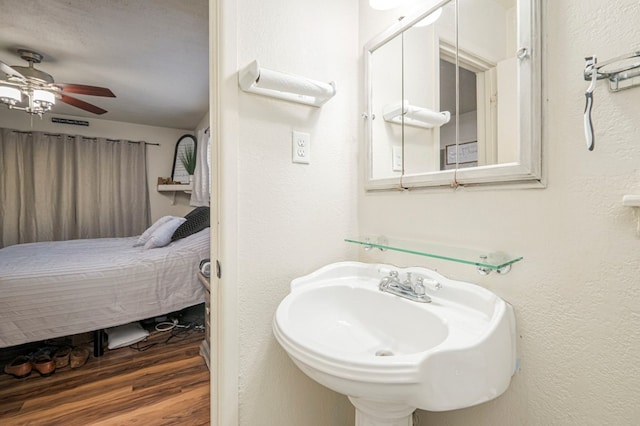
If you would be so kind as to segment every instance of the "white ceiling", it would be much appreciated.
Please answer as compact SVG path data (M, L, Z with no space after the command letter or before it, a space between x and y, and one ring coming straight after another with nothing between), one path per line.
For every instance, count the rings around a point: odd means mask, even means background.
M99 116L59 102L53 108L54 113L182 129L194 129L208 111L208 0L0 0L0 61L10 65L28 66L15 51L19 48L26 48L44 54L44 61L35 67L50 74L59 83L72 83L106 87L112 90L116 98L77 95L73 96L107 110L105 114Z

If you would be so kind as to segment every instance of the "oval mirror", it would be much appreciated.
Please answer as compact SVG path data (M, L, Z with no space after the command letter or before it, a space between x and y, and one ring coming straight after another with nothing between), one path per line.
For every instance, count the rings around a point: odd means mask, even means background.
M411 13L365 45L365 88L367 109L365 130L368 152L366 189L378 189L481 184L529 183L540 187L541 171L540 123L540 0L440 0Z
M193 174L195 170L196 162L197 142L195 136L186 134L179 138L176 144L174 153L172 173L172 180L183 184L187 184L191 182Z

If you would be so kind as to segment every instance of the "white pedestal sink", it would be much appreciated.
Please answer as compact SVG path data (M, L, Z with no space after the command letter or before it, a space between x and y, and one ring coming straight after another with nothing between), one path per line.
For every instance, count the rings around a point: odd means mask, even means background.
M490 291L474 284L448 279L431 270L415 267L402 269L387 265L352 262L341 262L324 267L291 283L291 293L280 303L274 318L273 329L275 337L297 366L312 379L337 392L347 395L356 408L356 426L412 426L412 411L418 408L431 411L452 410L476 405L497 397L506 390L515 369L515 319L511 306ZM427 291L432 303L420 303L379 290L379 281L392 270L397 270L401 278L408 272L439 282L443 286L437 291Z

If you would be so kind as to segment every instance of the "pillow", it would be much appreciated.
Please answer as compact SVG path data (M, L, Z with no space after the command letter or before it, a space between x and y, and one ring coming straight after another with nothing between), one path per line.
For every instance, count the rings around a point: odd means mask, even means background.
M114 349L134 344L143 340L149 336L149 332L142 327L138 322L137 322L115 327L104 330L108 336L108 349Z
M202 212L206 211L207 215L209 214L209 207L207 206L199 206L201 207L197 207L185 215L184 218L188 219L189 218Z
M175 241L187 237L196 233L210 226L210 208L205 206L198 207L190 212L185 216L186 221L177 228L171 238L171 241Z
M144 246L145 249L150 249L154 248L163 247L170 243L172 235L179 226L187 220L184 218L174 217L170 221L163 224L157 229L153 233Z
M148 241L151 236L159 227L173 219L178 217L172 216L164 216L159 219L150 226L138 239L133 247L142 246Z

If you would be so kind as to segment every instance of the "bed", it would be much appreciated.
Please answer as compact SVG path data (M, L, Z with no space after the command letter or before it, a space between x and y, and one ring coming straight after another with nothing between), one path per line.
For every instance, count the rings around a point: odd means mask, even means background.
M197 275L200 262L210 255L210 229L206 228L160 248L146 249L142 246L134 247L138 237L75 240L21 244L0 249L0 348L108 328L162 315L204 302L204 292Z

